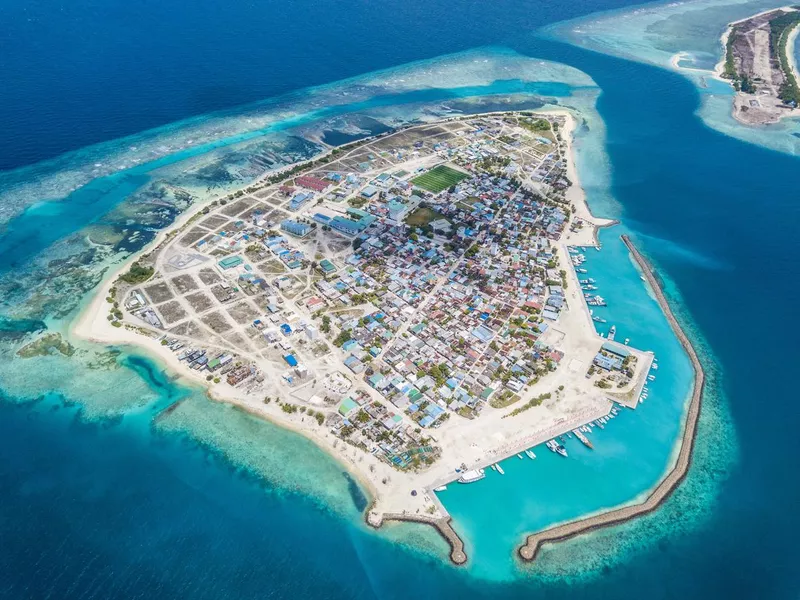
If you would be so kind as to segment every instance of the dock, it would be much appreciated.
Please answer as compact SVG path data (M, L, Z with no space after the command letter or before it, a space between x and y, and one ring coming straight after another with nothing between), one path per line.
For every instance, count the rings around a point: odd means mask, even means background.
M702 401L702 396L705 380L704 371L694 348L675 317L651 266L635 247L626 234L621 237L652 289L658 302L685 351L689 356L695 373L693 391L689 406L679 455L671 470L642 503L612 510L601 514L560 525L529 535L517 552L524 561L533 561L543 544L566 540L591 531L625 522L654 511L677 487L685 477L691 464L693 450Z

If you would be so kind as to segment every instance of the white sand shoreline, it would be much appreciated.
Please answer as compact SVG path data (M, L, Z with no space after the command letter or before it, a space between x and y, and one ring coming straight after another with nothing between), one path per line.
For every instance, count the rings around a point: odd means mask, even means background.
M462 439L464 430L454 437L443 427L434 434L441 442L444 438L442 458L423 472L399 472L377 458L347 444L316 423L312 418L282 412L277 403L264 404L263 399L223 383L215 384L212 389L204 376L190 369L156 339L125 328L114 327L106 318L109 306L105 299L118 276L142 255L151 251L184 225L208 204L201 203L182 214L172 226L161 231L148 246L130 257L108 276L70 328L70 335L103 344L126 344L139 347L161 360L171 370L190 381L206 388L211 399L235 405L252 414L306 437L341 464L371 496L370 523L379 525L384 514L422 516L434 507L433 517L448 518L446 511L431 490L458 477L452 467L462 462L471 468L492 463L569 431L608 413L612 405L607 398L579 396L570 401L562 400L557 411L542 405L539 410L532 410L501 422L499 412L493 423L481 422L481 429L496 428L502 442L493 442L476 428L465 428L487 447ZM566 244L592 246L596 244L596 228L613 225L616 221L593 217L578 177L573 144L577 121L573 112L556 108L536 110L541 114L566 116L566 123L561 132L567 148L567 175L573 184L566 193L574 208L574 217L590 224L575 232L566 231L559 247L563 260L570 261L564 249ZM537 392L552 391L560 381L568 382L565 364L558 379L548 377L538 384ZM573 279L572 297L582 308L574 306L573 311L587 309L576 291L580 290L576 275L567 262L565 266ZM589 319L592 335L600 340L593 327ZM410 495L410 490L420 490L420 494ZM508 114L502 111L486 114Z

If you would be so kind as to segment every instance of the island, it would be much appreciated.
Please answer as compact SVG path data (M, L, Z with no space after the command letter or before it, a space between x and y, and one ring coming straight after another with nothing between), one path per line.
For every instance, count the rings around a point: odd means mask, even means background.
M391 519L434 525L451 545L451 561L462 565L467 559L462 542L436 492L446 486L474 484L509 455L535 461L534 447L567 456L559 437L574 436L591 449L592 435L624 410L636 410L658 365L655 356L615 339L613 326L605 337L597 333L592 308L605 303L582 266L586 252L598 251L597 229L614 223L591 216L578 180L571 145L576 120L567 110L507 112L465 116L411 126L331 149L310 161L265 174L257 183L189 211L107 282L74 325L74 334L103 343L130 343L149 349L178 373L207 387L211 396L303 434L340 461L373 496L364 518L374 528ZM542 541L561 539L604 524L603 516L528 540L519 555L530 561ZM681 461L666 478L660 502L687 469L694 424L689 420ZM659 286L641 256L625 239L652 286ZM625 508L625 519L653 508L653 495L646 505ZM696 416L703 379L696 381L693 408Z
M730 23L722 37L724 60L717 65L717 75L729 81L736 91L733 108L733 116L739 121L748 125L759 125L775 123L785 116L799 116L800 88L798 84L798 73L794 57L794 46L800 20L800 11L793 7L785 7L766 11L736 22Z

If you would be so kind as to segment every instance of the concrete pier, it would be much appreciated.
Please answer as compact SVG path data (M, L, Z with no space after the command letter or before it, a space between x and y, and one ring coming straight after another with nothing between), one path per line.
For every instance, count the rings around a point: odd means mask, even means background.
M703 390L705 379L703 370L695 350L680 326L669 306L660 284L648 262L638 251L627 236L623 235L622 240L641 269L647 281L653 290L657 300L681 344L689 356L695 373L693 393L689 404L680 452L675 464L668 474L642 503L621 508L561 525L527 536L525 543L517 551L524 561L532 561L543 544L564 540L590 531L624 522L655 510L676 488L686 475L691 464L692 454L700 412Z

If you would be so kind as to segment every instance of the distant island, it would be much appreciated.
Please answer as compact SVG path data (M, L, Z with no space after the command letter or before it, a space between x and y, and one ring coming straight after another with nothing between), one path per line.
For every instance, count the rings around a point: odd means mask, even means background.
M793 50L800 20L800 12L794 7L784 7L760 13L730 24L723 36L722 41L725 52L724 60L717 66L717 75L731 82L736 91L733 110L734 117L746 125L760 125L774 123L786 116L800 116L800 90Z
M598 248L596 229L614 223L591 216L577 178L571 143L576 120L569 112L554 110L548 113L506 112L454 118L405 128L331 149L312 160L265 175L259 182L188 212L157 238L147 252L131 259L101 290L73 327L78 336L105 343L133 343L151 350L178 372L209 387L212 396L304 434L343 463L374 497L364 517L375 528L387 520L417 521L435 526L451 545L451 559L459 565L467 560L463 545L436 493L452 483L475 483L507 457L535 460L535 446L566 456L564 436L574 436L591 449L591 436L623 410L636 409L657 366L655 357L616 339L597 334L591 307L606 305L581 265L587 249ZM525 542L519 556L531 561L541 541L558 539L652 510L684 475L691 449L692 424L686 455L645 503L546 532ZM658 285L632 245L630 249L654 287ZM696 381L694 411L698 408L702 379Z

